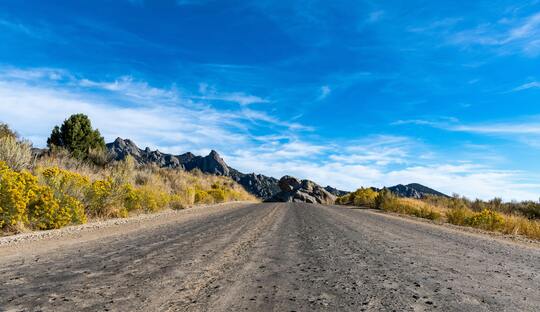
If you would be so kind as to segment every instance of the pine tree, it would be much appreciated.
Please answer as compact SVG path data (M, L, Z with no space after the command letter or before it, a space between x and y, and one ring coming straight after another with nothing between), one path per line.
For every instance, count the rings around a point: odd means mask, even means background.
M74 114L67 119L61 126L55 126L47 142L48 147L52 149L56 147L64 148L70 152L75 158L82 159L86 159L92 150L105 150L105 142L99 131L93 129L89 117L83 114Z

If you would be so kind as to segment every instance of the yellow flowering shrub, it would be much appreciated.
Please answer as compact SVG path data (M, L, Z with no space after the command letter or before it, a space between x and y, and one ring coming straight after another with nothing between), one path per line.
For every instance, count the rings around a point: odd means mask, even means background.
M87 219L84 205L80 201L73 197L68 195L64 195L59 201L59 204L67 209L71 215L71 223L76 224L83 224L87 222Z
M134 188L131 184L127 184L124 186L125 194L125 200L124 205L128 211L136 211L155 212L163 209L167 207L173 198L168 194L150 187Z
M49 167L47 168L39 168L36 170L41 182L51 188L54 193L54 197L58 200L60 205L68 210L71 215L71 223L77 224L86 223L87 219L83 202L86 202L86 195L91 185L90 180L86 177L76 173L56 167Z
M37 169L37 173L42 183L52 188L55 192L55 194L62 193L76 198L80 200L84 200L84 197L91 184L89 178L74 172L56 167L49 167L47 168L41 168Z
M214 188L208 191L207 190L208 195L212 197L214 203L220 203L225 201L226 197L225 191L222 189Z
M483 209L480 213L475 213L470 217L466 221L467 225L484 229L489 230L495 230L503 227L505 222L505 221L502 215L494 211L487 209Z
M127 211L124 205L122 188L115 184L111 178L108 178L103 180L97 180L92 183L87 194L87 199L88 203L87 207L88 209L87 213L92 216L99 217L127 217Z
M207 191L201 190L197 190L195 191L194 202L196 204L210 204L213 202L213 198Z
M14 226L27 223L26 207L31 199L35 196L37 184L37 179L27 172L16 172L9 168L5 162L0 161L0 227Z
M53 192L50 188L43 186L39 186L35 198L31 200L28 206L28 223L31 228L43 230L59 228L69 224L71 221L72 217L68 207L59 204L59 202L54 197Z
M27 171L17 172L9 168L4 162L0 162L0 228L24 226L34 229L49 229L58 228L71 223L82 223L86 221L84 212L84 208L81 203L71 196L67 196L56 198L54 189L46 185L39 185L38 178Z

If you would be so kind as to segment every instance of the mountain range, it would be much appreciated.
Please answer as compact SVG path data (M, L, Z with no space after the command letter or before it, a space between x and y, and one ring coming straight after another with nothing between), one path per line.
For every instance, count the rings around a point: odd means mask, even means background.
M153 151L149 148L141 149L132 141L128 139L117 138L114 142L107 144L107 148L112 157L116 160L122 160L131 155L138 164L155 164L161 167L170 168L180 168L189 171L194 169L198 169L205 173L226 176L231 178L244 187L247 191L256 196L263 199L267 199L280 192L278 183L278 179L255 173L246 174L228 166L217 152L213 150L206 156L197 156L189 152L178 155L163 153L158 150Z
M189 171L197 169L205 173L225 176L229 177L241 185L250 193L262 199L267 200L275 199L280 201L294 198L294 195L283 191L283 182L285 177L282 180L281 187L278 179L260 174L251 173L247 174L228 166L219 154L213 150L206 156L198 156L188 152L177 155L163 153L158 150L153 151L149 148L141 149L132 141L128 139L117 138L114 142L107 144L107 148L112 158L116 160L123 160L130 155L139 164L155 164L161 167L170 168L179 168ZM416 183L404 185L400 184L387 188L399 197L422 198L428 195L448 197L447 195L420 184ZM324 201L329 195L336 196L342 196L349 193L330 186L322 187L311 181L303 180L299 182L309 186L307 189L313 194L311 190L315 189L317 194L323 194ZM294 191L305 197L302 192L306 191L305 187L300 189L300 192ZM286 176L290 180L295 178ZM381 189L371 188L377 191Z

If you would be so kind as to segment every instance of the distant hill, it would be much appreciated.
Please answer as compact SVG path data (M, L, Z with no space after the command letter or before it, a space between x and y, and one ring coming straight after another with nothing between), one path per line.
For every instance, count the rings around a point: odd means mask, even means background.
M440 196L445 197L450 197L445 194L420 184L416 183L412 183L405 185L399 184L395 186L389 187L388 189L395 194L400 197L415 198L419 199L425 197L428 195Z
M338 189L330 186L327 186L323 188L328 192L338 197L343 196L349 193L349 192L341 190Z

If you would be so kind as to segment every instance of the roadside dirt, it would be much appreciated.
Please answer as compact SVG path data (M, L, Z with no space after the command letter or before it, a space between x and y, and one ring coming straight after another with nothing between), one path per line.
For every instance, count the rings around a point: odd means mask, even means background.
M348 311L537 311L540 304L540 249L495 239L485 235L464 233L455 230L368 211L328 206L301 204L266 203L262 204L240 204L212 207L185 215L169 216L60 237L44 239L0 247L0 311Z

